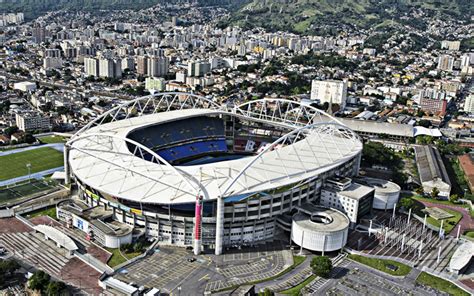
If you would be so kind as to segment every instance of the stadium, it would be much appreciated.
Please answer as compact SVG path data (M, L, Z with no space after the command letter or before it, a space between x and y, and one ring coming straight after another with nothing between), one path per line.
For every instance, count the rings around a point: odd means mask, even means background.
M89 204L113 210L113 219L140 229L148 236L157 237L161 243L184 246L193 246L197 255L203 248L214 249L217 256L227 247L246 245L273 239L279 231L285 231L294 214L318 201L320 189L325 179L335 176L354 176L358 173L362 147L362 143L356 134L333 117L311 106L283 99L266 99L251 101L238 106L219 106L207 98L192 94L171 92L155 94L135 99L110 110L86 125L69 140L65 149L65 168L68 184L72 179L77 186L80 198Z

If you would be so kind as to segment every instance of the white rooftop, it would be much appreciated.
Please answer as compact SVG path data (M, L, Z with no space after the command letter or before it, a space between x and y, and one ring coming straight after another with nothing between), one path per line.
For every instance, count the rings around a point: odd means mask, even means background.
M297 131L295 126L295 134L302 131L306 136L304 140L253 156L222 162L185 166L172 166L166 163L158 164L134 155L128 150L126 135L135 129L179 119L210 114L225 114L258 121L257 119L223 110L199 109L183 109L174 111L162 112L110 122L87 129L68 143L72 148L69 159L73 173L83 182L112 196L139 202L156 203L186 203L195 201L197 194L203 195L204 199L215 199L221 195L225 197L268 190L287 185L315 176L341 164L360 153L362 149L362 144L357 136L350 130L334 123L317 124ZM267 124L282 125L281 123L266 121Z

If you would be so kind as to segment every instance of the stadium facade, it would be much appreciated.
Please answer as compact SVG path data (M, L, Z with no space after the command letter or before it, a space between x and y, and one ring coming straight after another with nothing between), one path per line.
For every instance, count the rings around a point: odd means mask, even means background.
M252 101L239 106L219 106L206 98L186 93L160 93L129 101L105 113L91 122L74 135L66 145L65 153L67 182L74 181L78 188L80 198L90 205L97 205L113 211L114 219L141 229L149 236L156 237L164 244L193 246L197 254L203 247L215 249L215 254L221 254L224 247L245 245L273 239L277 233L277 224L317 201L324 180L336 176L354 176L358 173L362 148L362 143L354 132L329 115L315 108L296 102L279 99L268 99ZM340 229L335 235L341 236Z

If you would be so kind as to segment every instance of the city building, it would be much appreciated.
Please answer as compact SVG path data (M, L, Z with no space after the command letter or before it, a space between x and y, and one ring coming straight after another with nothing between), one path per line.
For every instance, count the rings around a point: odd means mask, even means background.
M211 65L209 62L205 62L199 61L201 62L190 62L188 63L188 67L187 76L191 77L194 76L200 77L203 76L211 71Z
M93 58L88 57L84 58L84 71L86 76L91 76L98 77L99 75L99 61L97 58Z
M20 131L47 130L51 129L51 125L50 118L42 115L36 112L24 112L22 113L17 113L15 119L16 117L16 124Z
M144 75L143 76L148 74L148 57L146 56L138 56L137 59L137 74L142 75Z
M357 135L348 128L332 124L332 117L323 117L327 120L316 127L305 122L300 122L294 107L280 116L263 117L257 104L250 102L230 111L205 98L186 93L170 94L163 93L131 100L117 107L107 114L114 119L106 124L101 117L94 119L98 124L82 130L69 142L65 151L67 180L71 175L79 190L78 195L85 203L114 210L114 219L143 230L147 236L158 237L162 243L185 246L194 246L195 253L199 253L202 246L212 247L219 256L227 246L250 244L273 239L278 232L277 219L285 217L291 221L291 211L307 203L316 203L324 181L337 176L352 177L358 173L362 144ZM355 184L358 201L357 213L361 215L372 207L373 189ZM285 104L284 100L262 100L258 104ZM134 116L115 116L123 111L133 112ZM280 124L291 118L295 120L295 125ZM303 109L308 107L299 105Z
M99 75L100 77L109 78L121 78L122 76L122 63L121 59L104 58L100 58L102 59L99 59Z
M349 177L334 177L326 181L321 191L320 204L325 207L338 209L348 216L352 228L358 223L360 218L370 212L373 206L374 192L374 188L372 187L362 185L354 182Z
M447 102L446 99L434 99L427 97L422 97L420 100L420 105L419 105L421 109L422 110L426 112L430 112L434 114L438 114L439 113L444 114L446 111L447 106Z
M155 77L162 77L166 75L168 73L169 69L169 58L162 56L152 56L148 58L147 63L147 72L148 76Z
M12 88L25 92L32 92L36 90L37 88L37 87L36 83L32 82L24 81L25 82L20 82L14 83L14 87Z
M145 80L145 89L149 90L162 91L165 89L166 85L165 79L160 77L160 78L151 77L147 77Z
M434 188L437 188L439 192L438 196L446 198L450 197L451 187L451 183L445 167L438 149L430 145L416 145L414 148L415 152L416 162L421 183L423 189L426 194L431 194Z
M440 70L447 71L452 71L454 66L454 57L453 57L449 55L441 55L438 59L438 64L437 68Z
M347 95L347 81L325 80L324 81L318 80L313 80L311 87L311 100L318 100L321 104L326 103L338 104L340 106L340 110L344 109L346 105Z
M463 110L468 113L474 114L474 94L471 94L466 97Z
M458 51L460 48L461 41L454 41L444 40L442 41L441 42L441 49L445 49L454 51Z
M132 242L132 236L133 228L126 224L117 221L112 218L115 213L114 209L108 209L87 204L79 200L73 198L58 203L56 207L56 215L59 220L65 222L68 228L75 228L84 232L86 240L94 241L107 248L120 248L123 244L128 244Z

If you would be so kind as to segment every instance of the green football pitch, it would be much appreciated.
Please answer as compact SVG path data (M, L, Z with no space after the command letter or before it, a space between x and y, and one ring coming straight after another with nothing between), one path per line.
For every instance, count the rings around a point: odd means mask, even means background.
M27 163L31 163L31 174L42 171L58 167L63 166L63 154L55 149L49 147L45 147L3 156L0 156L0 181L6 180L26 175L28 174Z
M32 180L30 181L26 181L21 184L5 187L0 188L0 205L6 202L13 202L19 199L41 192L54 188L58 184L54 181L38 180Z

